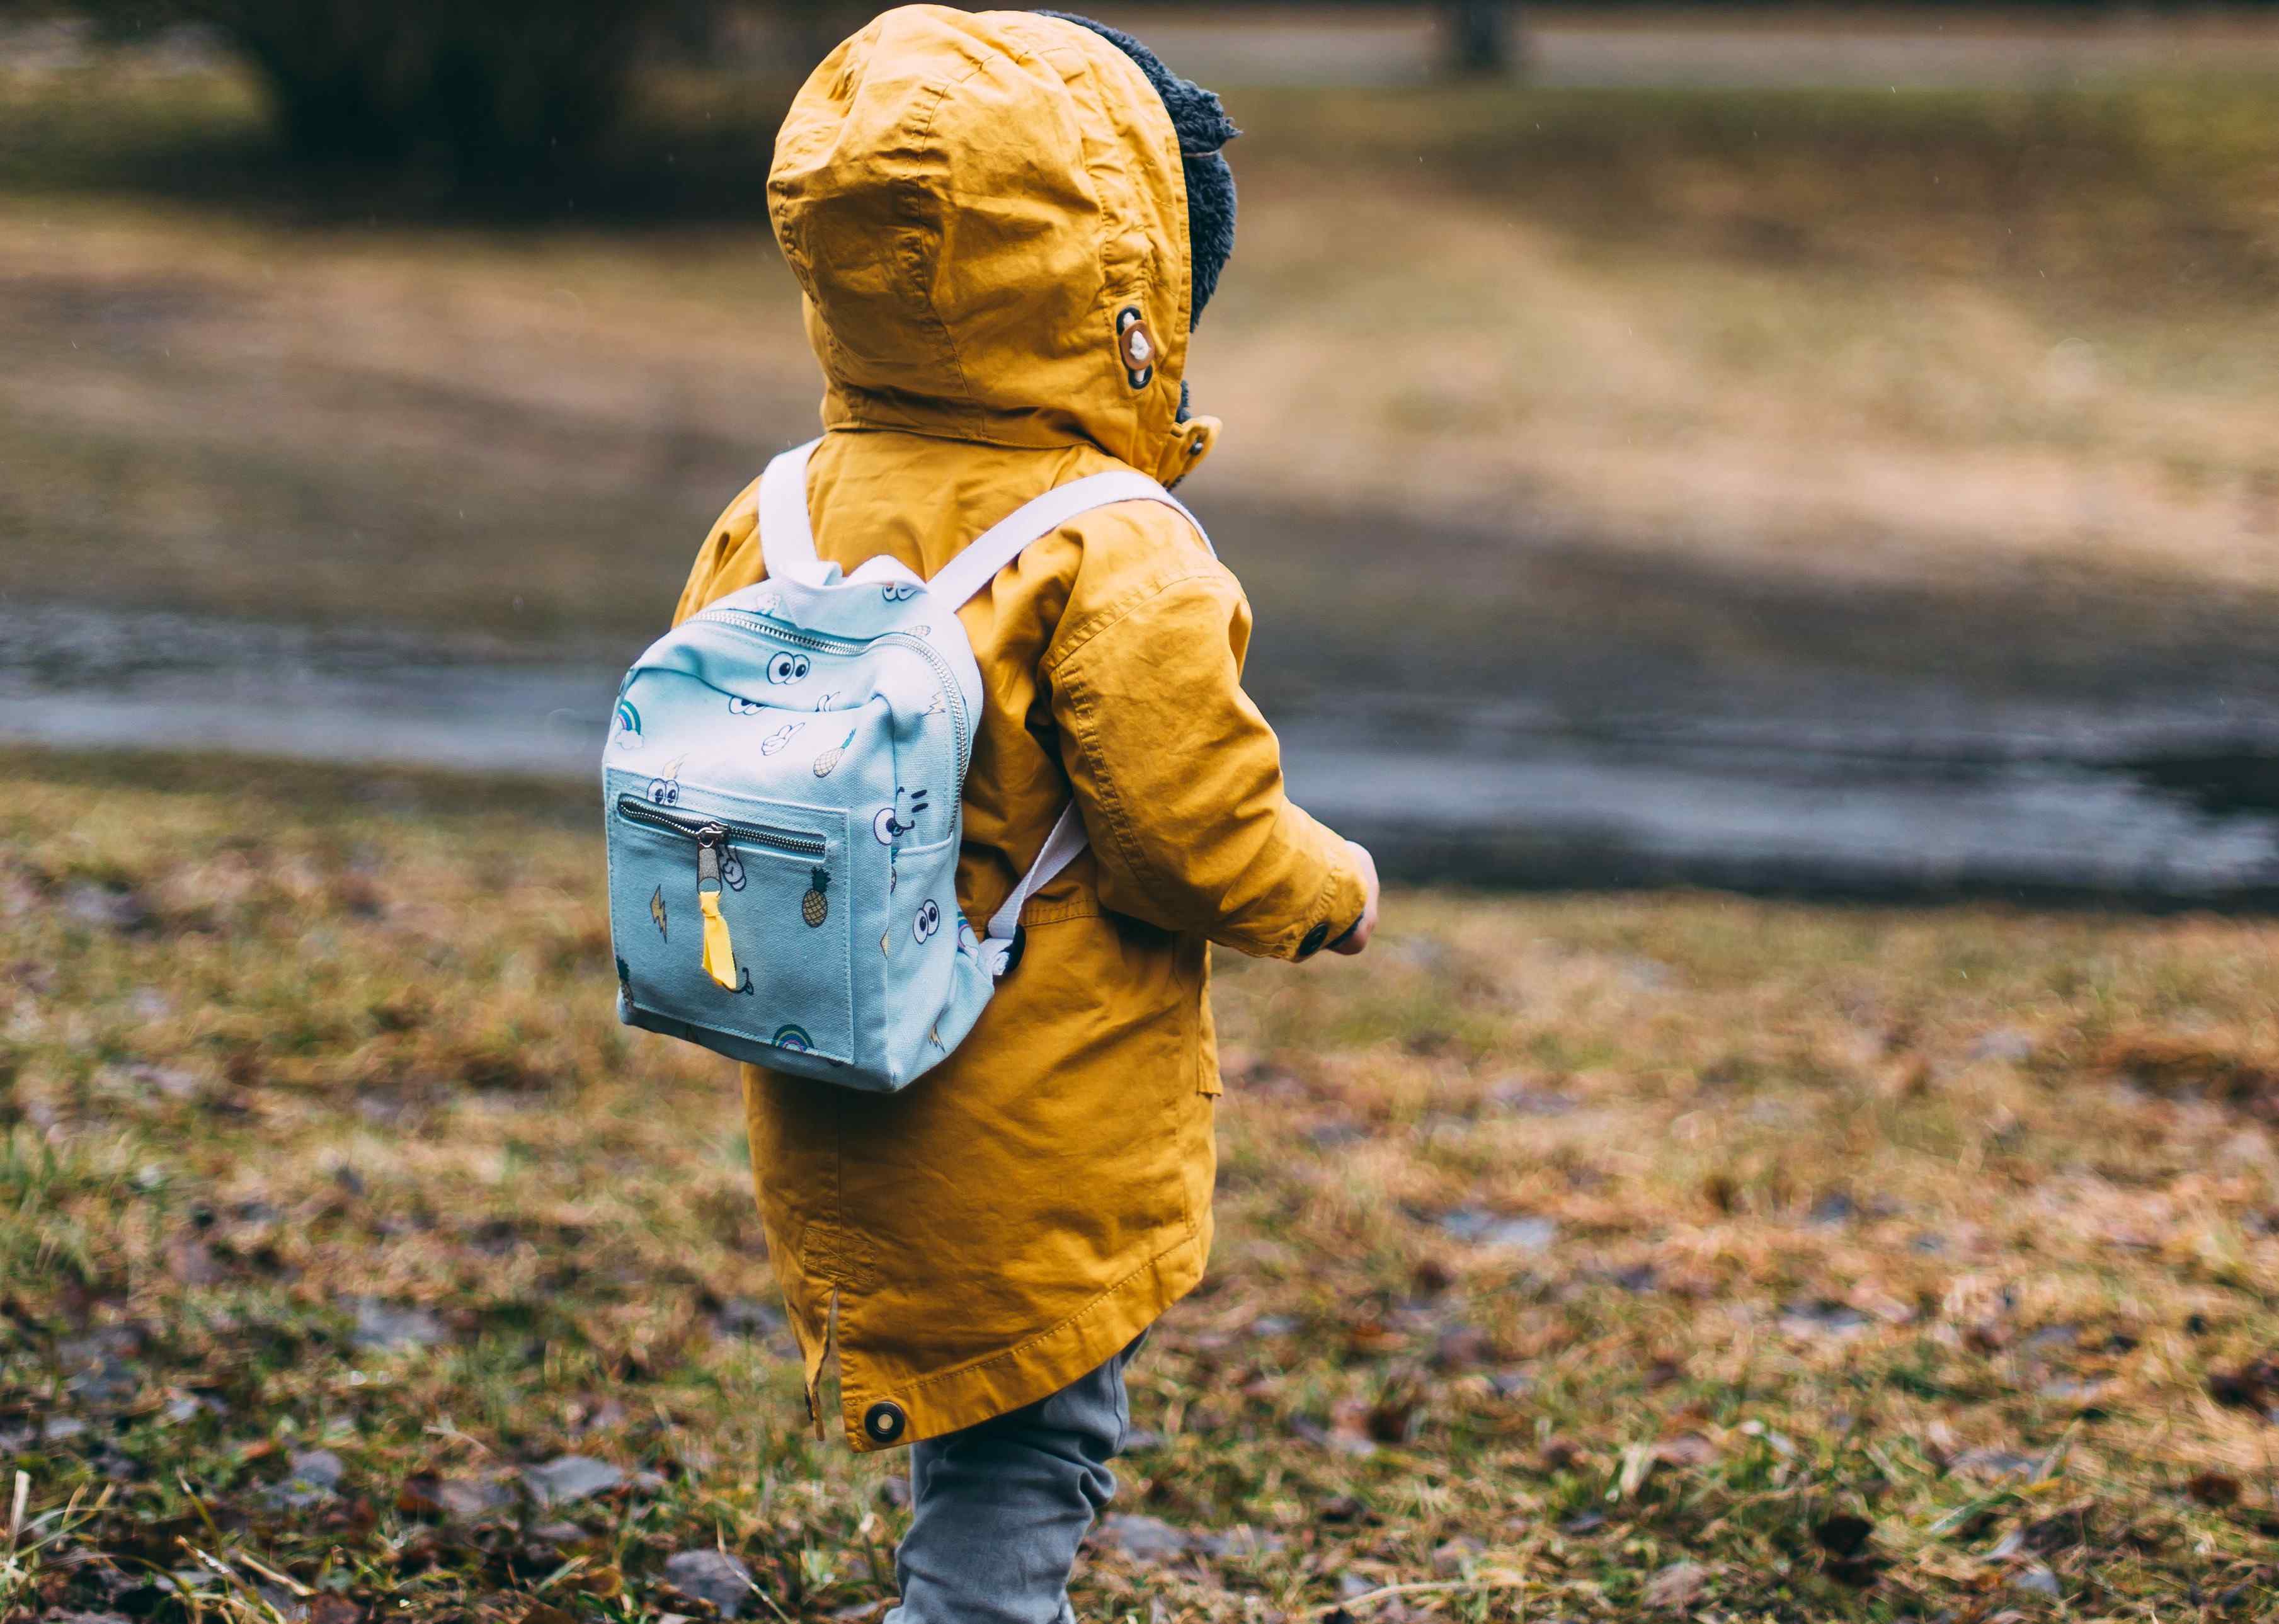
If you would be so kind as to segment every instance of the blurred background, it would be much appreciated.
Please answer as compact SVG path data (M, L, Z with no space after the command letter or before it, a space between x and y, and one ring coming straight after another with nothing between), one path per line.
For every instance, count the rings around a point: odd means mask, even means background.
M1416 877L1565 885L1694 881L1821 891L2256 899L2279 886L2279 9L1285 4L1105 8L1227 101L1242 126L1239 252L1193 353L1197 403L1229 423L1222 451L1190 492L1257 602L1254 686L1285 736L1299 793ZM818 383L761 202L773 128L795 83L863 9L733 0L9 2L0 29L0 731L57 746L176 743L587 775L616 674L664 622L704 524L775 449L813 431Z

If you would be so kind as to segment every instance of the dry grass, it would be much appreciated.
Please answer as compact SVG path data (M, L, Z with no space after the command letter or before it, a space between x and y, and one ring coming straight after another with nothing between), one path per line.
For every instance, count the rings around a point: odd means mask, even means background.
M1316 523L1400 533L1403 575L1470 582L1502 627L1524 610L1500 578L1563 537L1650 581L1659 571L1710 567L1836 595L1872 584L1938 582L1963 597L2093 598L2097 635L2125 642L2145 602L2269 605L2279 516L2279 157L2266 78L2137 82L2071 93L1242 92L1243 249L1197 342L1197 400L1232 426L1199 496L1247 503L1255 565L1278 578L1274 616L1335 620L1306 539ZM502 226L424 196L294 182L265 158L242 88L197 74L165 80L94 72L0 77L0 111L19 139L0 164L0 440L17 474L0 491L0 590L546 632L653 628L702 525L772 448L813 423L813 367L756 205L769 97L747 85L680 84L634 170ZM1466 628L1463 647L1492 663L1500 640ZM1957 651L1925 644L1921 664L1943 670Z
M2273 1609L2279 1332L2279 1015L2267 923L1819 908L1696 896L1512 900L1408 894L1370 959L1293 969L1221 961L1228 1063L1220 1247L1206 1289L1168 1317L1141 1364L1121 1512L1081 1576L1086 1617L1629 1619L1657 1608L1723 1619L2262 1618ZM898 1513L887 1470L809 1437L748 1198L733 1090L717 1061L616 1026L587 808L479 783L233 763L25 758L0 817L0 1439L28 1484L23 1528L0 1551L0 1615L64 1606L156 1617L611 1619L706 1611L664 1588L670 1556L719 1544L749 1564L765 1597L747 1617L865 1619L886 1591ZM614 1483L551 1506L517 1488L523 1468L568 1454L608 1463Z

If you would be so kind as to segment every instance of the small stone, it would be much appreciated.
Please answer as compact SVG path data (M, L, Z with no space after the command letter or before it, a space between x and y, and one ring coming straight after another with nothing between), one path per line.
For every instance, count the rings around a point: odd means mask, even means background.
M1438 1225L1455 1238L1477 1246L1536 1252L1546 1250L1556 1240L1560 1229L1554 1220L1535 1216L1500 1216L1473 1208L1455 1208L1439 1216Z
M62 900L62 911L72 920L88 926L126 933L146 930L154 917L139 895L130 889L111 887L81 880L66 888Z
M1780 1321L1782 1329L1793 1336L1847 1337L1863 1332L1871 1323L1868 1314L1848 1305L1829 1298L1793 1300L1784 1311Z
M566 1505L616 1489L625 1482L625 1474L616 1466L593 1458L572 1454L562 1456L542 1465L525 1467L520 1475L524 1483L539 1505L549 1507Z
M337 1498L338 1486L345 1475L345 1467L338 1456L331 1451L321 1449L294 1453L290 1458L288 1478L271 1488L265 1497L272 1505L287 1509L304 1509Z
M444 1340L449 1333L436 1316L421 1307L391 1305L372 1298L349 1298L356 1316L351 1338L356 1346L385 1351L434 1344Z
M1139 1562L1155 1564L1166 1563L1186 1553L1192 1544L1191 1536L1158 1518L1139 1513L1115 1513L1102 1520L1093 1537L1098 1543Z
M345 1476L345 1466L336 1453L325 1448L294 1453L289 1459L293 1477L328 1489L335 1489Z

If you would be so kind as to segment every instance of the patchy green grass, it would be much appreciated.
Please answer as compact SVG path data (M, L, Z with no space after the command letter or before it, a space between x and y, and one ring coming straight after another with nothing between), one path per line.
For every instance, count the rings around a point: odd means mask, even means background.
M1398 895L1370 957L1297 969L1220 960L1227 1053L1219 1251L1206 1287L1167 1317L1140 1362L1119 1515L1086 1558L1078 1595L1085 1617L1400 1619L2265 1618L2279 1602L2272 1406L2279 1404L2279 1005L2266 922L1811 908L1698 895L1514 900ZM813 1440L749 1201L733 1085L722 1062L616 1026L590 809L534 789L256 763L19 757L0 823L0 1515L20 1472L27 1504L0 1546L0 1616L64 1608L164 1619L623 1619L708 1610L668 1587L669 1561L717 1546L755 1574L745 1617L867 1619L891 1591L894 1466Z

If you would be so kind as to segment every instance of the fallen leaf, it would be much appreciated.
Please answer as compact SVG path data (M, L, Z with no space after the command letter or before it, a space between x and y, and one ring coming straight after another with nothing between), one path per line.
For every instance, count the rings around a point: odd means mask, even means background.
M1708 1465L1718 1458L1718 1450L1707 1438L1698 1433L1687 1433L1658 1442L1654 1447L1653 1454L1658 1462L1672 1467L1698 1467Z
M1692 1605L1706 1588L1711 1574L1706 1567L1692 1561L1678 1561L1660 1569L1646 1582L1640 1596L1645 1605L1650 1608L1674 1610Z

